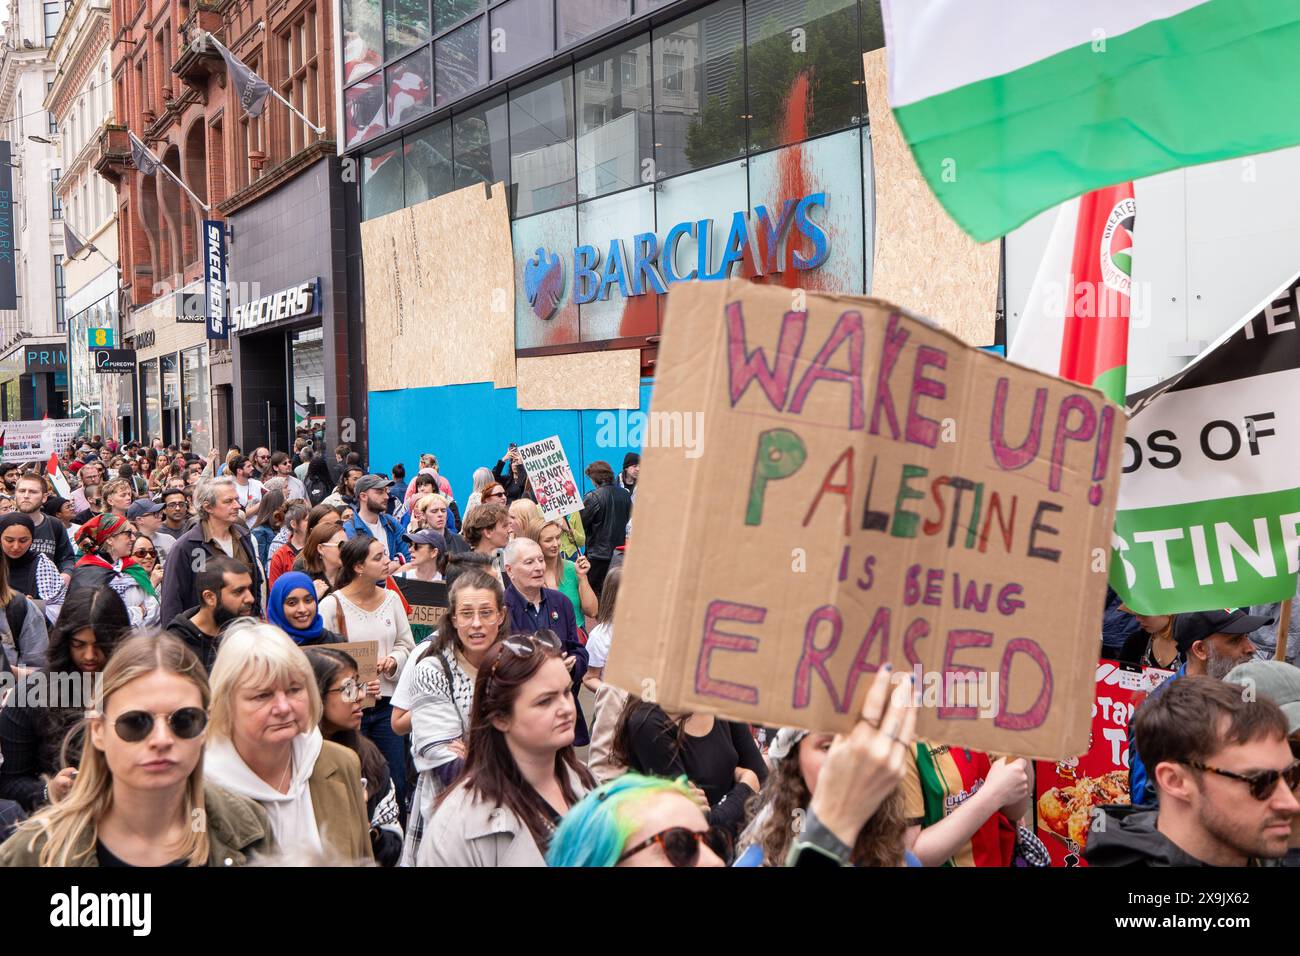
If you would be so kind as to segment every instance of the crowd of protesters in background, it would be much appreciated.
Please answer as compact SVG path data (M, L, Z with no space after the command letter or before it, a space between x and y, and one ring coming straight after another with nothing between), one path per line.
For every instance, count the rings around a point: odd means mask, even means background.
M751 726L700 713L672 712L604 681L642 462L590 462L581 511L549 518L537 502L517 447L476 469L460 500L433 453L379 472L348 446L196 453L187 441L118 444L92 436L52 462L0 464L0 865L241 865L259 860L342 861L358 865L557 866L1043 866L1047 854L1033 832L1030 762L915 740L916 702L910 676L878 669L853 730L843 735ZM1130 722L1130 803L1103 808L1109 823L1086 846L1094 866L1300 864L1291 828L1300 813L1300 668L1262 658L1274 609L1157 616L1131 614L1112 593L1100 618L1103 653L1131 665L1172 671ZM39 690L71 675L90 678L86 700L61 700ZM414 611L431 593L443 606L432 622ZM201 832L187 823L198 809L211 821Z

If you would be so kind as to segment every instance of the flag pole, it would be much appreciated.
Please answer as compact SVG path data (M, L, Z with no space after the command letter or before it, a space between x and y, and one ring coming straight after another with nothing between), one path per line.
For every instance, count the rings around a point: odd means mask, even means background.
M210 211L210 206L199 199L179 177L175 174L137 138L133 132L128 130L129 137L139 145L155 162L158 168L162 170L181 188L185 191L188 196L206 212Z
M263 80L266 84L268 92L299 117L318 135L323 135L326 131L324 127L318 126L286 99L267 81ZM209 31L205 31L206 36L218 49L223 51L232 58L236 59L232 51L227 48Z
M1292 599L1289 598L1281 604L1278 617L1276 635L1276 646L1275 659L1281 661L1287 661L1287 650L1289 626L1292 610Z

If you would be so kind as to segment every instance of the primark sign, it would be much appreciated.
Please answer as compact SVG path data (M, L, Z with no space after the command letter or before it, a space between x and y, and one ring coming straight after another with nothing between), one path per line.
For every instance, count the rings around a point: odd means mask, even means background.
M269 324L320 315L320 277L313 279L233 307L230 318L231 325L236 333L244 333Z

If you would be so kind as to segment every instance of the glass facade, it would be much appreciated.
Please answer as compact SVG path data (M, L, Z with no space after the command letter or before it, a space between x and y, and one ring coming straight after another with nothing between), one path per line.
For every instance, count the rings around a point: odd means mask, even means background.
M162 408L158 358L138 362L140 385L143 437L151 440L156 437L162 437Z
M181 352L181 391L184 408L184 435L191 441L194 453L205 456L211 451L212 429L208 373L207 346L200 346Z
M674 277L740 275L781 284L862 294L869 286L873 192L861 53L884 44L877 0L718 0L463 111L453 105L465 84L444 95L440 45L473 24L493 23L506 4L465 5L467 19L442 28L434 11L435 108L452 101L431 126L411 126L400 138L363 154L363 214L366 218L482 181L508 183L516 272L516 347L521 350L640 338L659 332L663 298L653 270L635 266L641 260ZM551 10L531 24L552 22L560 48L664 3L615 0L505 0L512 7L501 51L492 37L493 71L519 68L510 47L515 12ZM541 279L558 260L560 293Z
M107 437L120 437L118 425L120 403L132 400L131 375L101 375L94 371L88 331L92 328L108 328L117 331L118 326L114 295L108 295L68 319L69 347L69 415L87 419L86 432Z
M325 411L323 330L320 326L291 332L289 341L290 375L295 435L312 438L314 442L323 444L325 437Z

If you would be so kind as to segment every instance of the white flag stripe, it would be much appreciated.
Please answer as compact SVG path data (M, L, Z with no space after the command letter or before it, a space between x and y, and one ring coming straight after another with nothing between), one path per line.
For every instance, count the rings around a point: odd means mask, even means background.
M1209 0L1015 0L882 0L889 59L890 106L898 107L1015 70L1099 38L1113 38L1156 20L1180 14Z
M1076 198L1058 207L1058 214L1016 329L1015 337L1009 346L1007 358L1011 361L1055 376L1059 375L1065 316L1065 296L1071 268L1080 201Z
M1300 418L1287 412L1295 395L1300 394L1300 370L1287 370L1230 382L1162 394L1150 407L1127 423L1126 437L1140 446L1145 461L1134 475L1159 476L1159 481L1122 479L1117 506L1120 511L1173 505L1286 490L1297 487L1296 449L1300 447ZM1236 456L1224 461L1213 461L1202 451L1201 438L1206 426L1213 422L1231 422L1241 446ZM1157 444L1176 444L1182 456L1178 466L1162 469L1152 467L1151 457L1167 462L1169 453L1150 450L1149 441L1152 431L1171 430L1177 439L1155 438ZM1235 442L1226 427L1220 424L1206 435L1211 452L1224 455ZM1257 421L1254 427L1258 454L1252 455L1245 416L1272 412L1275 418ZM1130 446L1125 452L1124 463L1130 465L1135 454Z

